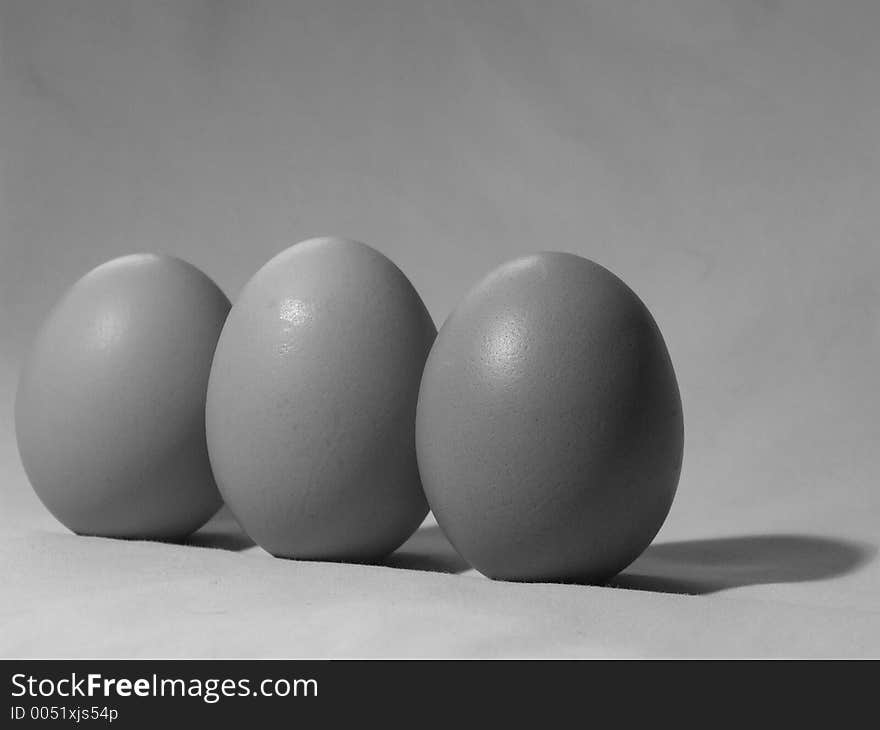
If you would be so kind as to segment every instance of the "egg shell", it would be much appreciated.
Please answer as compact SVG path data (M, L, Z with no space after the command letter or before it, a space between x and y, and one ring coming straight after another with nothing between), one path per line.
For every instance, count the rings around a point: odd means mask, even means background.
M669 355L656 323L643 303L620 279L596 263L571 254L547 252L513 260L493 271L471 290L442 327L429 356L422 379L417 416L417 450L424 490L439 525L462 556L481 572L493 578L513 580L603 582L621 570L643 551L662 525L676 492L683 454L683 422L680 395Z
M427 512L415 455L415 413L421 371L437 330L410 280L387 258L365 244L338 238L317 238L294 245L267 262L244 287L229 316L219 342L209 384L206 419L210 457L222 496L246 532L272 555L291 558L364 562L377 560L396 549L420 524Z
M214 349L231 303L208 276L184 261L165 255L138 254L115 259L95 268L75 283L53 309L39 332L22 369L15 404L16 433L22 462L36 494L59 521L78 534L128 538L179 539L195 530L216 512L222 503L211 472L205 439L204 410L208 378Z

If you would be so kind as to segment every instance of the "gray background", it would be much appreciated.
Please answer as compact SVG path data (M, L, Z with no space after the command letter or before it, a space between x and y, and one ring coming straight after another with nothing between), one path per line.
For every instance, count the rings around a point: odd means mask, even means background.
M10 417L16 374L24 348L55 299L81 274L110 257L142 249L172 252L205 269L232 297L265 259L298 240L325 233L360 238L385 252L410 276L439 325L468 287L501 261L532 250L561 249L593 258L622 276L649 305L665 335L681 384L686 422L685 463L679 493L657 545L631 572L662 578L708 576L736 593L814 605L880 610L880 570L873 559L880 516L878 481L880 316L880 3L870 2L664 0L652 2L370 1L330 2L47 2L0 0L0 513L0 522L55 528L34 502L17 459Z

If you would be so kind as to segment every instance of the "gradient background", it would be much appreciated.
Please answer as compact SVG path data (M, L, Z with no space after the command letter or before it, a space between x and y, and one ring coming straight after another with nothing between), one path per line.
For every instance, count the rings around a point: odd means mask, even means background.
M0 608L10 622L0 641L4 654L68 652L218 654L518 654L880 653L880 565L875 557L880 521L880 386L880 43L880 3L779 0L665 0L649 2L518 2L497 0L298 2L0 0L0 527L0 564L9 576ZM325 233L359 238L382 250L409 275L439 325L466 290L494 265L542 248L570 251L597 260L627 281L650 307L664 334L680 379L686 423L685 462L677 500L655 544L618 582L641 592L585 587L548 587L558 619L527 618L537 589L427 573L262 561L259 568L312 587L339 580L324 610L333 640L306 639L284 626L285 643L262 642L235 623L242 644L180 639L187 620L169 606L167 644L122 628L102 645L70 639L70 626L105 626L122 604L105 603L127 574L165 560L179 561L185 583L188 561L212 561L210 570L224 575L233 556L217 551L79 540L66 534L36 503L18 462L11 417L17 370L26 346L51 305L76 278L107 258L144 249L173 253L201 267L232 296L267 258L296 241ZM53 550L63 551L91 589L55 612L51 584L60 580ZM456 564L441 536L425 529L408 556L442 570ZM132 560L100 586L87 560L103 561L114 550ZM382 595L398 589L412 622L392 611L367 631L364 616L383 614ZM416 582L435 605L440 590L445 613L423 623ZM244 587L229 581L221 604L233 615Z

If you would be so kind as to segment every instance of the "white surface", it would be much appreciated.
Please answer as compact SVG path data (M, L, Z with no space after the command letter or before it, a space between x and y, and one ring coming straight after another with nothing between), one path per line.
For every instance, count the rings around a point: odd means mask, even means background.
M253 545L223 513L184 546L75 537L35 516L29 529L7 526L0 534L0 570L8 587L0 596L0 652L1 656L130 657L685 657L706 656L841 657L880 655L880 620L871 572L859 563L872 554L805 540L787 548L782 538L738 539L700 544L656 544L615 583L641 589L492 582L466 568L431 520L382 567L277 560ZM861 568L850 579L836 573ZM686 591L698 595L676 595L656 590Z

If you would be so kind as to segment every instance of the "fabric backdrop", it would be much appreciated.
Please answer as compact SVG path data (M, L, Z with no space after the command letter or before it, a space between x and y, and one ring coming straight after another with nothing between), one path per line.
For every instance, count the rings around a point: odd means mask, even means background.
M679 0L584 2L365 0L303 2L0 0L0 578L0 656L509 656L880 655L879 483L880 317L880 3L789 0ZM593 258L627 280L651 309L666 338L681 386L686 424L685 462L676 502L654 545L609 588L494 583L467 570L431 520L384 568L271 560L223 515L185 546L76 538L43 510L24 477L14 439L12 404L22 355L50 306L75 279L105 259L143 249L173 253L203 268L232 297L266 259L296 241L325 233L362 239L389 255L411 278L439 326L469 286L502 261L533 250L560 249Z

